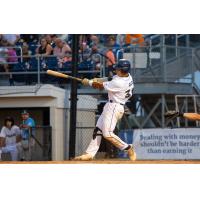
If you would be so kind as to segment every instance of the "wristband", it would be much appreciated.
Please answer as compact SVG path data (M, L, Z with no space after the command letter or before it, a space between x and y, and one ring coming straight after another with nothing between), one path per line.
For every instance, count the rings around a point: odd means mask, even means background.
M88 82L91 87L93 83L93 80L89 80L89 82Z

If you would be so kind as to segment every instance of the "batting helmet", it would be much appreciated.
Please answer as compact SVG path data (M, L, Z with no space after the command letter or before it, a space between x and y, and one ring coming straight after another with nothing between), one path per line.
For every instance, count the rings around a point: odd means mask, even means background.
M116 65L115 64L114 69L118 69L123 71L124 72L128 73L130 71L130 67L131 67L130 61L129 61L125 59L120 59Z

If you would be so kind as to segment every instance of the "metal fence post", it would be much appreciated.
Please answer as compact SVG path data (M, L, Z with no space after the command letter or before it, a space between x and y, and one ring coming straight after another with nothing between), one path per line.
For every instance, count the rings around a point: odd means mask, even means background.
M165 126L165 119L164 115L165 111L165 96L163 93L161 96L162 102L162 106L161 104L162 113L161 111L162 115L161 118L162 116L162 128L166 127Z
M175 34L175 51L176 49L175 54L176 58L178 53L178 51L177 53L178 41L178 36L179 35Z
M75 153L76 143L76 131L77 113L77 86L78 86L77 82L73 80L71 84L71 88L70 103L70 128L69 147L69 159L75 157L76 151ZM77 76L78 68L77 69L78 64L78 60L79 58L78 54L79 48L78 41L79 43L79 36L78 34L74 34L72 38L72 75L76 77Z
M37 76L38 84L40 84L40 58L41 57L37 56L37 65L38 63L37 70Z
M191 63L191 67L190 71L191 69L192 80L192 84L194 84L195 79L194 81L195 77L195 73L194 70L195 72L194 67L194 48L192 48L192 53L191 57L192 56Z
M186 34L186 46L189 47L190 45L190 35L188 34Z
M165 44L165 36L163 35L161 35L161 66L162 74L163 82L166 82L166 48L164 44Z

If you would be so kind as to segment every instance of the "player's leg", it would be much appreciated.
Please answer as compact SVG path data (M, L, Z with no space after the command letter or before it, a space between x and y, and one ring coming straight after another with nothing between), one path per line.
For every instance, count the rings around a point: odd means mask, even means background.
M93 135L93 137L86 151L86 153L92 155L93 158L96 154L100 146L102 138L102 132L97 126L94 130Z
M13 161L17 161L18 159L18 151L16 147L12 147L14 148L11 148L9 152L10 152L12 160Z
M128 155L131 160L135 160L136 159L136 155L131 145L128 144L121 140L118 136L113 133L114 130L118 120L122 118L123 114L123 111L122 106L116 104L112 104L114 105L111 105L103 118L103 122L102 129L103 137L112 144L116 147L121 150L127 151Z
M16 145L16 146L18 153L18 160L23 160L23 152L22 143L20 142L19 141Z
M17 161L18 159L18 152L16 146L7 146L2 148L2 153L8 153L10 155L11 159L11 161Z
M29 161L29 141L27 140L22 140L22 159L26 161Z

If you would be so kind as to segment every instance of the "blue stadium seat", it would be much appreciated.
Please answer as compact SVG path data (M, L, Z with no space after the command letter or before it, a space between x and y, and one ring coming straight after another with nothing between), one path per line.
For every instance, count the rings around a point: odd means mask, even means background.
M89 71L92 67L92 62L90 61L86 61L88 60L81 62L78 67L78 70L88 70Z
M30 50L32 55L35 55L36 54L36 50L38 46L38 45L34 43L27 44L29 45L29 50Z
M57 70L58 68L58 62L56 57L47 57L49 58L45 58L45 61L48 69Z
M72 62L70 61L66 62L63 64L62 72L63 71L71 71L72 69Z

